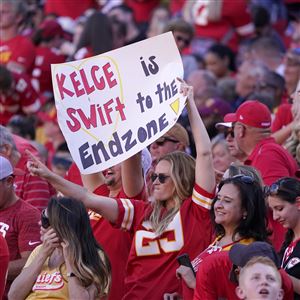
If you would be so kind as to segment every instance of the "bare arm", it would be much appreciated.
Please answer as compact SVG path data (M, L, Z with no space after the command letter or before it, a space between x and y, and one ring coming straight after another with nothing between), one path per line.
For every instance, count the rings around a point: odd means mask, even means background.
M142 190L144 186L144 181L141 160L141 153L137 153L123 162L122 161L122 166L121 170L122 174L122 183L125 194L129 197L133 197L139 194Z
M14 260L9 262L7 279L11 281L15 279L21 272L31 252L32 251L21 252L21 258L16 260Z
M215 179L215 175L212 160L211 142L205 127L200 116L197 108L194 101L193 88L182 81L181 89L184 95L188 97L187 101L187 105L188 115L193 135L194 138L197 156L196 159L196 170L195 179L196 183L208 192L213 193L216 185Z
M59 191L63 194L83 202L85 206L100 214L109 221L114 222L117 220L118 214L118 209L117 202L112 198L101 196L96 195L88 191L84 188L71 182L66 180L60 176L55 174L51 171L28 151L26 152L30 157L32 161L28 163L27 167L32 174L46 179L55 189Z

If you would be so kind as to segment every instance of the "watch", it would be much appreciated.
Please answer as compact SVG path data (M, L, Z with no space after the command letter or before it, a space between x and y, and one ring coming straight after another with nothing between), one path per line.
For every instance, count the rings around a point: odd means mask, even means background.
M76 275L72 272L68 272L67 275L68 279L70 277L76 277Z

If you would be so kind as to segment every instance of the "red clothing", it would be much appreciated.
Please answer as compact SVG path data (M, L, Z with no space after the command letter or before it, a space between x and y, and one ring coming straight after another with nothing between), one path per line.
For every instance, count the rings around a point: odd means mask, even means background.
M277 180L281 178L286 176L290 177L294 177L297 170L297 164L289 152L280 145L275 142L274 138L269 137L259 142L253 150L245 162L246 165L250 165L256 168L260 173L265 184L270 185ZM276 250L279 250L283 242L285 233L285 229L278 222L274 221L270 212L269 211L268 217L270 229L274 232L271 239L274 246Z
M235 294L236 285L229 280L229 275L232 265L228 255L228 251L223 251L217 253L213 256L211 256L206 259L200 265L197 274L196 283L196 287L193 300L214 300L223 298L225 299L236 300L240 299ZM284 291L284 300L288 300L293 299L293 288L291 280L283 269L279 269L282 279L282 287Z
M74 2L69 0L65 1L55 0L47 0L45 3L45 11L46 15L49 14L54 13L59 16L65 17L69 17L73 19L75 19L80 16L88 9L93 8L97 8L97 5L95 0L82 0Z
M178 266L176 259L177 256L184 253L188 253L192 260L199 252L204 250L210 243L212 234L212 227L209 210L211 206L213 195L203 190L199 186L195 185L192 197L184 200L180 209L161 236L157 236L153 231L149 221L145 221L145 216L152 210L150 202L145 202L126 199L118 199L119 214L116 226L128 231L134 234L134 240L131 246L127 267L127 274L125 282L126 288L126 293L123 299L163 299L163 295L166 293L180 292L180 284L176 277L176 270Z
M10 206L4 209L0 210L0 234L6 239L10 254L10 261L16 260L21 258L21 252L31 251L38 245L41 243L40 238L40 227L38 223L40 219L40 212L34 207L22 200L18 200L17 202ZM6 293L7 293L12 282L7 281L6 288Z
M25 74L19 74L12 72L14 83L14 87L10 95L6 95L0 92L0 124L3 125L7 124L10 118L16 114L20 114L24 115L37 113L41 107L42 99L37 93L30 82L30 78Z
M283 127L287 125L293 121L293 116L291 110L292 105L288 103L284 103L279 106L277 112L276 112L274 121L272 123L272 132L275 132L279 130Z
M40 46L36 48L36 56L32 73L32 80L36 89L42 93L47 92L53 93L52 81L51 74L51 64L56 64L65 62L65 56L60 54L55 50L47 47Z
M65 179L79 185L83 186L83 185L80 172L76 164L73 162L70 167L66 174Z
M126 273L126 266L132 241L133 236L128 232L122 231L118 229L113 227L109 222L100 215L94 212L90 211L89 213L91 226L95 237L99 244L101 245L108 256L111 263L112 269L112 283L108 299L113 300L118 299L122 299L125 292L125 286L124 281ZM93 193L104 196L109 196L109 190L105 184L97 188ZM142 192L135 196L134 199L138 199L145 200L145 187ZM117 198L128 198L122 189L117 196ZM113 237L114 241L112 244L112 238Z
M1 300L4 293L4 291L6 280L6 276L8 267L9 259L9 251L6 240L4 238L0 233L0 298Z
M222 6L220 19L216 21L209 20L209 5L211 5L210 1L201 1L197 0L192 9L194 19L196 36L199 37L212 39L218 42L222 42L229 46L234 50L237 50L238 46L238 38L241 36L248 36L254 32L254 28L251 22L251 17L247 9L247 3L243 0L226 0L220 1Z
M16 62L24 67L27 74L30 74L33 66L35 55L35 47L29 38L24 36L18 35L7 41L0 40L0 64L5 65L9 62Z
M148 22L151 16L151 14L154 8L158 6L160 1L158 0L138 0L140 1L132 0L124 0L125 4L129 6L133 11L135 20L137 23Z
M34 155L38 157L39 156L38 152L35 147L26 140L16 135L12 135L16 144L17 148L21 155L20 160L15 167L24 171L24 175L19 175L15 177L16 191L17 196L21 198L25 201L29 203L40 210L40 211L47 207L50 197L54 195L55 191L53 187L45 180L37 176L32 176L29 171L26 165L29 157L25 153L25 149L27 149Z

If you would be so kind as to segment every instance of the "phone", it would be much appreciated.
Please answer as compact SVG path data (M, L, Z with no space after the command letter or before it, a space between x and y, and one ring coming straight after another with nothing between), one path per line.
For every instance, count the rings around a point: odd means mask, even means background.
M177 257L177 260L179 264L187 267L191 268L192 271L196 278L196 274L192 265L188 254L186 253L183 254Z
M43 228L47 229L50 225L50 223L48 217L47 217L45 209L42 211L41 218L41 224Z

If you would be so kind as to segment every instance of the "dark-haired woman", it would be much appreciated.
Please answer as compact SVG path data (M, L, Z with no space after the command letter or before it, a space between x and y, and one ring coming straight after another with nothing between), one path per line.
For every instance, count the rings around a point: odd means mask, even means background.
M30 256L21 274L16 278L11 287L8 297L13 300L24 299L97 299L107 294L110 284L110 264L105 254L102 249L97 243L93 236L85 206L80 202L70 198L52 198L49 203L47 209L48 222L50 226L43 234L43 243L34 250Z
M216 45L211 46L208 50L204 58L206 67L206 69L210 71L215 75L218 80L227 77L232 77L235 71L235 59L234 54L230 48L226 46L220 44L216 44Z
M254 241L265 241L267 238L266 209L263 191L260 183L253 179L253 177L242 175L237 175L223 180L219 185L217 195L212 204L211 213L212 219L215 225L215 231L216 237L213 243L204 251L199 254L192 262L193 270L197 272L200 264L204 262L206 257L214 255L216 260L218 259L218 253L222 251L228 251L236 243L250 244ZM177 275L183 279L184 300L193 298L193 290L196 284L196 278L191 271L186 267L182 266L177 269Z
M268 203L273 212L273 218L281 224L284 228L288 229L285 240L280 251L282 264L281 265L290 276L300 279L300 181L294 178L284 177L274 183L267 189ZM293 299L300 299L300 294L299 283L294 282L295 298Z

